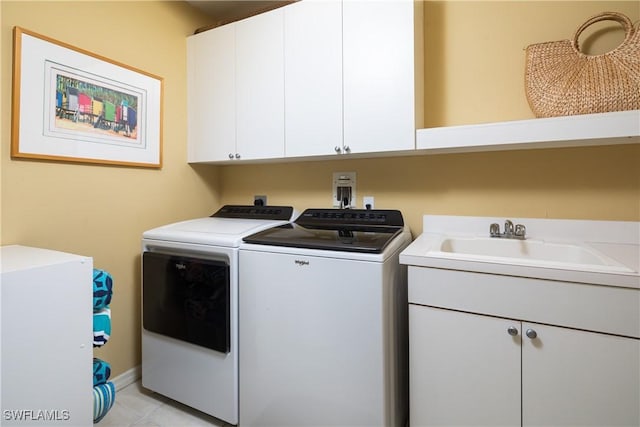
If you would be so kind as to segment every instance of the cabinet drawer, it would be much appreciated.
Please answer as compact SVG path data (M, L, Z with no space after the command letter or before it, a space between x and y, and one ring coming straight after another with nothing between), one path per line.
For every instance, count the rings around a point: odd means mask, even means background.
M461 271L409 266L408 270L409 296L409 303L425 305L562 326L574 328L640 338L640 291L635 289L507 276Z

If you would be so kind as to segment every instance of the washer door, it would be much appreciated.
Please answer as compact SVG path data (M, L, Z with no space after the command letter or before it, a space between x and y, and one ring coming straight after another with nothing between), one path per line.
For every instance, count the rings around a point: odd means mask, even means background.
M153 252L143 252L143 328L149 331L225 353L230 351L230 275L229 266L226 262Z

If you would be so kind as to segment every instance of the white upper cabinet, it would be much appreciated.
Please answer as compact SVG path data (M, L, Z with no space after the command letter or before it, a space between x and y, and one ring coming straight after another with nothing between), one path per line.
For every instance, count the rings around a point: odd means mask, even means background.
M187 38L188 82L188 162L216 162L244 159L251 160L284 157L284 80L283 57L283 10L275 10L195 35Z
M416 113L414 93L414 16L422 20L422 14L414 11L419 3L407 0L357 1L325 0L305 0L189 37L188 42L188 128L189 162L211 162L328 156L410 150L415 148Z
M342 151L343 146L342 127L342 3L338 0L306 0L284 7L284 23L285 119L285 153L287 157L326 155Z
M323 1L305 0L285 7L285 152L287 157L310 156L324 156L333 154L366 153L415 149L416 112L415 103L414 21L416 4L411 0L355 1Z
M229 160L229 156L234 157L236 153L236 105L235 82L235 26L224 26L187 38L187 68L188 73L187 84L187 120L188 162Z
M414 149L416 128L414 66L414 2L406 0L393 0L371 1L343 0L343 13L344 144L351 153L373 152Z
M284 72L283 31L283 9L277 9L236 22L236 67L237 125L236 129L237 151L240 159L266 159L284 156Z

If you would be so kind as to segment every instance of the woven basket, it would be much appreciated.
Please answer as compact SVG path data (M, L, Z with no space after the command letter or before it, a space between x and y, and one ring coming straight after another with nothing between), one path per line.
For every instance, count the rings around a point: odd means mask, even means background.
M640 109L640 30L635 30L632 22L627 16L616 12L604 12L590 18L578 28L572 40L566 40L528 45L526 53L525 88L528 102L536 117L550 117ZM586 55L579 50L578 37L589 26L602 20L614 20L624 27L626 34L624 41L615 49L600 55Z

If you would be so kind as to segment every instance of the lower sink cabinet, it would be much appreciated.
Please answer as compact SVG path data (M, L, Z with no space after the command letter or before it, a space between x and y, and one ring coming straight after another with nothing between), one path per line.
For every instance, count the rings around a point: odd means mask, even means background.
M640 339L630 338L526 322L413 304L409 304L410 346L410 426L636 426L640 423Z

